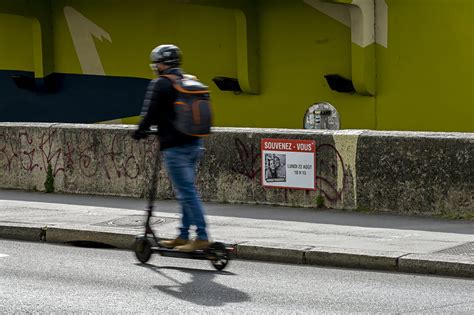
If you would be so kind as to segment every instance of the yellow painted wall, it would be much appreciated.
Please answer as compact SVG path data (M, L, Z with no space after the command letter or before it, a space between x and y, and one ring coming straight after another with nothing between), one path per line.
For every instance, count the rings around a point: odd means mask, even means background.
M254 0L258 14L260 95L250 95L219 91L212 81L215 76L237 77L236 19L233 10L211 6L184 5L172 0L51 0L52 11L54 72L83 74L64 13L65 6L73 7L110 36L111 41L94 39L94 45L106 76L153 78L148 66L148 57L152 48L161 43L175 43L184 50L184 69L199 76L212 89L217 126L301 128L306 109L315 102L328 102L334 105L340 113L342 129L354 128L388 130L474 131L473 32L473 0L385 0L388 7L388 48L376 44L376 97L336 93L330 89L324 78L325 74L339 74L350 79L353 69L351 54L358 51L351 46L351 28L299 0ZM0 49L0 70L32 70L31 22L23 17L0 15L0 47L9 49ZM339 10L349 10L342 5Z
M183 49L185 70L196 74L212 88L216 116L215 123L220 126L271 127L301 128L305 111L313 102L328 101L337 106L343 119L343 128L375 128L374 108L375 100L372 98L339 94L329 89L323 75L329 73L340 73L350 78L350 32L349 28L320 13L302 2L295 6L292 1L278 0L271 3L262 2L260 12L261 95L236 95L232 93L219 91L211 79L217 76L237 77L235 30L235 20L232 10L220 8L177 4L172 1L142 1L140 6L133 6L134 1L110 1L54 0L53 4L55 39L55 71L65 73L81 73L80 65L75 54L74 46L62 10L67 5L73 7L110 34L113 43L105 41L95 41L106 74L114 76L151 77L148 65L148 56L151 49L161 43L175 43ZM332 29L329 35L326 29Z
M278 0L271 3L262 1L260 21L261 31L261 61L262 95L255 97L258 101L248 102L248 110L256 111L257 117L251 126L302 128L304 113L310 105L316 102L328 102L334 105L340 113L343 128L375 128L374 106L375 102L373 98L356 95L348 95L335 92L328 87L324 75L336 73L351 78L351 50L350 29L329 17L301 2Z
M389 7L389 31L388 48L377 47L377 78L378 91L376 99L377 103L377 129L386 130L468 131L474 132L474 61L473 42L474 38L473 25L474 17L472 0L437 0L423 1L401 0L386 0Z
M33 71L34 67L33 61L32 20L21 16L0 14L0 70L5 69L12 70Z
M55 31L55 39L56 71L70 73L82 73L63 12L63 8L67 5L73 7L110 34L112 42L94 40L107 75L152 78L152 74L149 68L149 54L154 47L163 43L175 43L183 49L186 69L198 73L202 78L211 79L211 73L222 72L235 76L235 45L234 41L235 33L231 11L216 8L212 9L201 7L190 7L178 5L171 1L141 1L140 6L136 6L136 1L129 0L121 1L105 0L101 1L63 0L53 0Z

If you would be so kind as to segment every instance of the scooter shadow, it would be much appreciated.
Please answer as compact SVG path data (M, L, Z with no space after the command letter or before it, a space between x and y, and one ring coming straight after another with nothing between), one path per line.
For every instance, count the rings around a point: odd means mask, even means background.
M216 307L225 305L228 303L240 303L250 301L250 295L237 289L226 286L213 280L217 276L235 276L236 274L226 271L217 271L187 268L160 266L149 264L137 264L156 272L176 285L156 285L152 287L175 298L198 305ZM181 282L165 273L164 270L175 270L192 275L191 281L187 282Z

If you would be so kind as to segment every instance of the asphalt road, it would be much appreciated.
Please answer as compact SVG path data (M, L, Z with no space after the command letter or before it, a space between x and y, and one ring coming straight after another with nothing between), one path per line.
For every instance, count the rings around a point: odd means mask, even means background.
M233 261L224 272L216 272L207 261L176 259L154 256L148 265L139 265L131 252L107 249L82 248L47 244L0 240L0 313L69 313L76 312L99 313L155 313L159 314L192 313L252 313L256 314L333 313L376 312L406 314L413 313L474 314L474 281L453 278L315 267L242 261Z

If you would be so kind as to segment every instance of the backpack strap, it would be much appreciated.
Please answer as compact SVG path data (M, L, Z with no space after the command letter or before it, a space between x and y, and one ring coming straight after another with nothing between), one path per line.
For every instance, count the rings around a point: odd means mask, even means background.
M179 77L179 76L171 74L166 74L168 75L160 75L160 77L164 77L170 80L170 82L171 80L173 84L175 84Z
M170 74L166 75L160 75L160 77L164 77L168 79L172 82L174 88L179 92L187 94L207 94L211 91L207 90L195 91L190 91L185 89L177 82L180 77L176 75Z

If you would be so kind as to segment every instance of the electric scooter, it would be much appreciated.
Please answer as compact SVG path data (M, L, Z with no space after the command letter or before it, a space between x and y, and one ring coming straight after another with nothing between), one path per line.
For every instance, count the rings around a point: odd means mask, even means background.
M159 154L157 154L153 169L147 207L147 216L145 224L145 233L136 237L134 248L136 258L142 263L148 262L154 252L162 256L180 258L192 259L209 260L216 270L223 270L227 265L230 259L230 255L234 248L221 242L213 242L208 249L191 252L184 252L160 246L161 239L152 230L150 222L153 215L154 203L156 196L158 175L160 160ZM151 131L146 133L149 134L156 135L156 131Z

